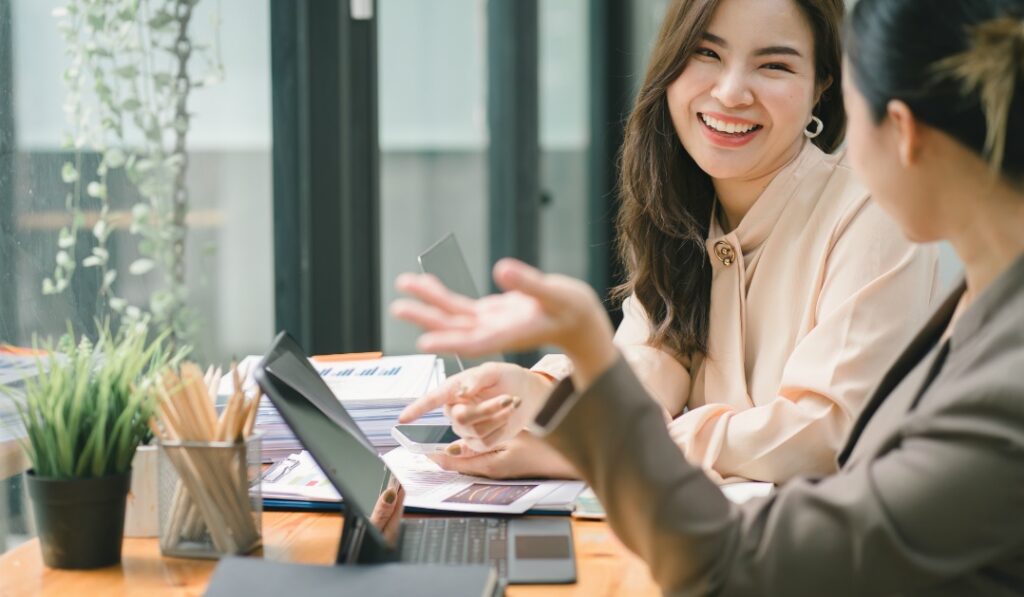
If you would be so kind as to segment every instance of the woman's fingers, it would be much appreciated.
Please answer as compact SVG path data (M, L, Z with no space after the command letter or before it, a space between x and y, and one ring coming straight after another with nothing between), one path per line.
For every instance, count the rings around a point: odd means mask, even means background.
M400 275L396 280L396 288L403 293L408 294L451 314L460 314L469 315L473 313L475 300L451 291L440 282L435 276L428 274L414 274L406 273Z
M478 328L470 328L468 329L451 329L428 331L421 335L417 342L417 346L421 351L431 353L456 353L461 355L475 357L503 350L504 346L494 340L492 333Z
M396 318L407 321L427 330L439 330L458 329L462 330L473 329L476 318L469 314L454 314L443 310L427 303L405 298L394 299L390 306L391 314Z
M406 493L403 487L399 487L397 493L395 501L392 508L392 513L384 527L383 531L383 535L392 546L396 546L401 525L403 505Z
M387 488L379 497L370 516L370 522L381 531L390 542L394 543L397 538L397 534L401 519L401 512L404 501L405 492L401 486Z
M518 404L512 404L504 408L488 419L482 420L473 425L474 437L488 437L496 430L509 428L513 414L518 408Z
M448 378L438 387L408 405L399 416L399 423L408 423L441 406L459 404L457 403L474 401L478 395L496 386L500 380L500 374L496 369L485 364L468 370ZM450 416L450 412L445 413Z
M508 425L502 424L490 432L475 436L467 436L462 439L463 445L476 452L484 453L494 451L500 447L508 440L516 434L516 431L509 428Z
M513 401L501 407L493 413L485 417L477 419L472 424L466 425L453 422L453 427L457 434L464 439L475 442L483 438L490 437L496 430L503 430L514 431L510 429L512 415L518 407L520 403Z
M455 442L452 446L459 444L459 454L442 453L429 455L431 459L444 469L469 475L485 477L493 477L496 473L500 473L501 450L496 450L481 452L477 452L468 448L461 442Z
M567 299L559 286L550 282L555 278L546 275L541 271L521 261L511 258L505 258L498 261L493 268L493 276L496 283L505 291L518 291L535 298L548 310L553 307L563 307Z
M464 440L456 440L447 446L443 454L450 457L463 458L468 458L477 456L484 452L479 452L470 448Z
M500 420L498 414L506 415L513 409L518 407L521 403L521 399L517 396L513 396L505 394L477 403L461 403L451 406L451 417L454 422L462 426L473 426L480 422Z

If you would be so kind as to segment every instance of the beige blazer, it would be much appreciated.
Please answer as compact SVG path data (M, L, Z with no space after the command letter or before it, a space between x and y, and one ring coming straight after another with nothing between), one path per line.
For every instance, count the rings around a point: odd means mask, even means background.
M835 455L874 384L932 309L937 292L937 248L910 244L892 221L870 201L867 191L854 177L842 152L827 155L808 141L797 158L774 178L736 229L726 234L715 220L706 244L713 270L708 356L680 359L648 343L651 327L642 306L632 297L624 302L624 318L614 340L644 385L675 417L669 425L671 436L690 461L703 466L716 481L736 477L780 483L800 474L827 474L835 471ZM560 356L544 358L535 368L561 379L572 370L568 360Z
M703 472L677 456L677 447L665 430L662 411L649 399L632 371L621 359L581 394L575 394L568 379L557 386L537 424L554 428L546 438L576 466L600 498L620 539L650 564L653 575L666 591L682 595L864 596L869 595L1018 595L1024 592L1024 260L1024 255L959 316L949 340L941 340L963 288L956 291L938 310L884 377L855 424L838 460L839 473L821 479L797 478L779 488L772 496L733 506Z

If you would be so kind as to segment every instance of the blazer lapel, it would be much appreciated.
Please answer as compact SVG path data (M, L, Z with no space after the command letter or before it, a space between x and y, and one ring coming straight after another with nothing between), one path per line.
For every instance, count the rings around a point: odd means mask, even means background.
M840 468L845 465L865 428L880 406L900 382L912 371L939 340L953 315L959 300L965 290L965 282L961 283L944 301L921 330L887 372L859 415L849 435L845 446L838 456L838 463Z

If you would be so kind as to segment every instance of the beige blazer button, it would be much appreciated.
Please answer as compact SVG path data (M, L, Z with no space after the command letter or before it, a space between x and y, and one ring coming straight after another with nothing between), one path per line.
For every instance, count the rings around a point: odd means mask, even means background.
M733 249L729 243L723 240L715 242L714 249L716 255L725 266L731 266L735 260L735 254Z

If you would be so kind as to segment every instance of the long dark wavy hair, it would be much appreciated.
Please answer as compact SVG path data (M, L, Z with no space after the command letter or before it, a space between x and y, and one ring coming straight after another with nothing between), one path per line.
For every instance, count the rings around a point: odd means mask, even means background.
M650 342L679 355L706 353L710 306L711 267L705 247L711 221L714 197L711 177L701 169L683 147L673 126L666 98L668 86L679 76L703 35L720 0L676 0L668 9L633 109L627 121L620 158L620 207L617 218L618 251L627 273L627 281L612 291L619 300L633 293L650 318L652 326ZM846 119L840 89L842 59L841 36L844 0L793 0L808 20L813 32L816 80L820 84L832 82L812 112L826 123L825 131L812 141L829 154L843 141Z

